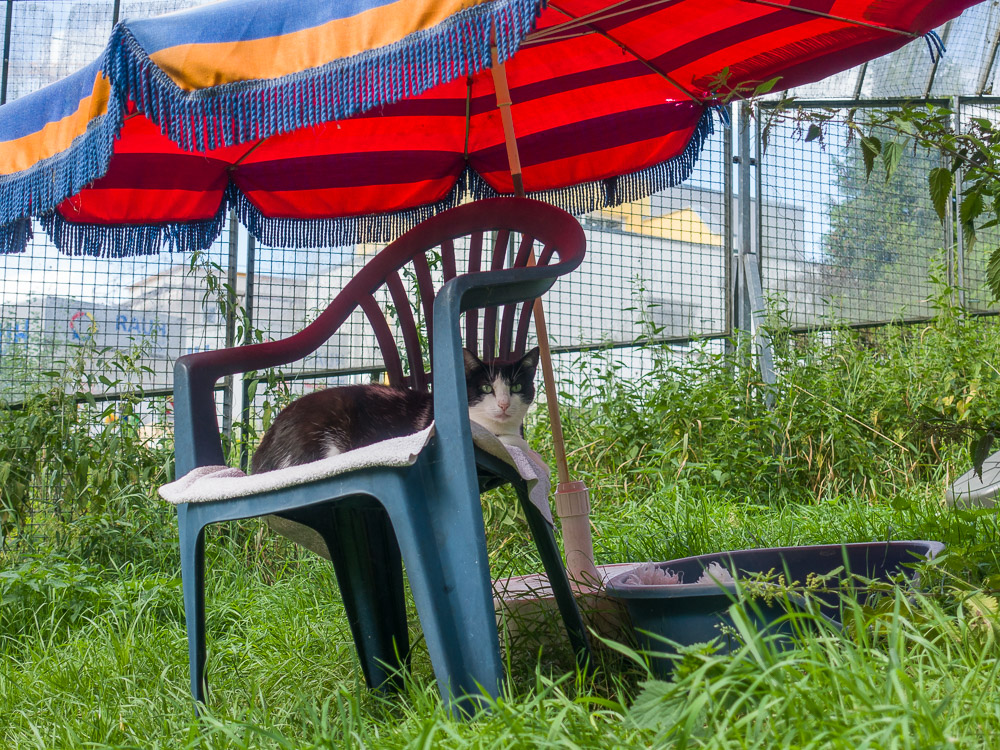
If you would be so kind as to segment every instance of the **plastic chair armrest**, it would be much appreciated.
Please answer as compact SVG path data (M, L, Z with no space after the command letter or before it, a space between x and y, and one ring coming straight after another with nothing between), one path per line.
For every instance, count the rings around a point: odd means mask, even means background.
M225 376L287 364L300 360L317 349L335 333L355 307L354 297L343 290L317 319L303 330L285 339L181 356L174 365L175 456L177 476L181 476L199 466L224 464L224 458L214 396L216 382Z

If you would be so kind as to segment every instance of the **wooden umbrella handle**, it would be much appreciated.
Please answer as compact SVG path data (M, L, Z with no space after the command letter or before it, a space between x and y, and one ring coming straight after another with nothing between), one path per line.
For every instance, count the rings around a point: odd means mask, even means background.
M498 61L498 49L494 44L491 48L492 65L491 69L498 108L500 113L511 176L514 188L514 197L525 197L521 167L511 111L512 104L504 65Z

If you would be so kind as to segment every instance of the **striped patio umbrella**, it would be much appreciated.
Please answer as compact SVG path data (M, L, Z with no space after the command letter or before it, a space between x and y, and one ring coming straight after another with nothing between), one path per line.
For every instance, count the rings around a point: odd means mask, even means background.
M426 217L470 198L526 193L578 214L631 201L680 183L689 175L713 124L712 108L770 82L785 89L820 79L926 36L932 55L941 53L934 29L978 0L336 0L227 0L180 13L117 25L100 59L71 77L0 108L0 253L24 251L36 218L58 248L73 255L122 256L209 248L232 208L259 242L277 247L322 247L391 240ZM535 307L560 482L556 494L571 576L595 578L585 486L569 481L541 312Z
M711 107L775 78L781 89L816 80L902 46L972 6L976 0L362 0L317 1L233 0L116 26L100 59L67 79L0 107L0 252L22 252L36 217L59 249L72 254L116 256L205 248L218 236L227 210L234 209L257 240L272 246L333 246L389 240L428 215L467 199L519 192L508 159L519 157L524 191L578 213L622 203L680 183L688 176L712 125ZM493 55L506 72L517 153L509 155L490 66Z

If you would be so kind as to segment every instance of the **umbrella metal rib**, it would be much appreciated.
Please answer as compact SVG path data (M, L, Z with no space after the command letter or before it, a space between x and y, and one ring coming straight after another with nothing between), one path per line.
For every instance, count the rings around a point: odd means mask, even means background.
M835 15L812 9L775 2L771 0L741 0L739 1L785 10L790 10L849 24L905 36L912 39L919 38L920 34L860 20Z
M632 48L612 35L594 26L588 21L582 24L593 33L600 35L619 47L624 51L631 55L651 71L662 78L691 100L701 104L706 103L687 89L665 72L658 68ZM569 12L553 3L549 3L549 7L569 17L574 18ZM581 21L586 17L581 16L573 21ZM654 3L650 5L658 5L663 3Z
M669 5L677 2L677 0L657 0L641 5L633 5L630 0L622 0L619 2L586 14L574 16L550 2L547 6L555 9L572 19L566 22L544 29L529 33L525 38L526 43L542 41L559 41L586 34L568 34L564 33L579 27L587 28L589 33L594 30L592 23L599 21L604 21L643 10ZM620 9L622 6L629 6L625 9Z

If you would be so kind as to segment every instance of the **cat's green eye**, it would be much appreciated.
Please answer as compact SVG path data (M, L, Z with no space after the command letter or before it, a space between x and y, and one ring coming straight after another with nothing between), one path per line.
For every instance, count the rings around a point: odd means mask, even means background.
M522 384L517 383L512 385L510 389L512 393L517 393L521 392L522 388Z
M488 384L484 384L480 386L480 391L485 394L493 393L493 387Z

